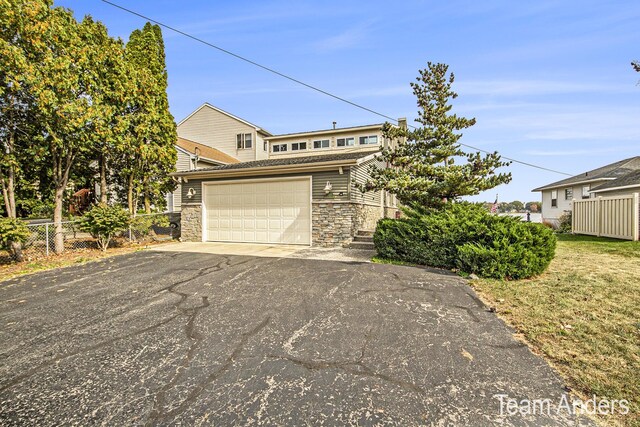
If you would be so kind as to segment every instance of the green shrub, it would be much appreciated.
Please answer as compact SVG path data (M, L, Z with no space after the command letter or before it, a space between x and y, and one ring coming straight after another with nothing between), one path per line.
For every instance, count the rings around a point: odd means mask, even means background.
M548 228L540 224L524 222L512 217L488 216L487 231L475 242L466 243L458 248L458 256L457 267L464 271L477 274L481 277L519 279L531 277L540 274L546 269L553 258L555 252L556 240L554 233Z
M385 219L379 221L374 237L374 243L380 257L441 268L456 268L469 273L475 273L483 277L506 278L520 278L533 276L544 271L553 257L555 248L555 238L552 231L539 224L522 222L519 218L489 214L482 206L467 203L448 204L440 209L405 210L405 218L397 220Z
M2 249L7 250L12 258L21 261L22 256L21 253L21 245L29 238L30 234L29 229L23 221L14 218L0 217L0 245Z
M570 211L565 211L559 218L559 224L557 230L557 232L567 234L572 232L572 212Z
M153 226L162 227L169 227L170 223L169 218L165 215L145 215L141 216L137 216L131 219L131 228L135 237L146 237L150 235L154 234Z
M120 207L116 206L111 206L103 204L99 204L90 208L84 215L80 226L82 230L89 232L95 238L100 249L106 251L109 245L111 238L117 233L127 228L130 221L130 217L128 212Z

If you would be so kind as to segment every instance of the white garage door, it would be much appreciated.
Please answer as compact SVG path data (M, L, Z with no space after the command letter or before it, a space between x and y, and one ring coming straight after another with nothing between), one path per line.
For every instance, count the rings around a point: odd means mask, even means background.
M309 245L311 241L311 230L310 181L306 179L211 184L203 184L205 211L206 240L211 241L299 244Z

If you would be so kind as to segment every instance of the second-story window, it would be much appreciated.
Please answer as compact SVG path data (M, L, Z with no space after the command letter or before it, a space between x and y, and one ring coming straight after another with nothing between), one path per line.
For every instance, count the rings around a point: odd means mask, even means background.
M292 143L291 145L291 149L292 151L305 150L307 149L307 143L305 142L300 142L298 143Z
M276 144L272 145L272 152L286 152L287 150L287 144Z
M359 144L362 145L377 144L378 142L378 137L375 135L371 136L367 136L361 137L359 139Z
M339 147L354 146L355 142L355 139L352 137L348 137L346 138L338 138L336 141L336 145Z
M237 145L237 149L251 149L252 147L252 134L250 133L243 133L241 134L237 134L236 137Z
M316 149L329 148L330 146L330 140L326 139L324 140L317 140L313 141L313 148Z

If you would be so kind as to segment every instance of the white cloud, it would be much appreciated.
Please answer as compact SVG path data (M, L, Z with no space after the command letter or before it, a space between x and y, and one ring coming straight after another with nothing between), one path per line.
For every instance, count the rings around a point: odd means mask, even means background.
M318 41L313 45L317 50L323 52L333 51L351 48L360 45L366 38L373 23L374 22L370 21L353 26L341 32Z

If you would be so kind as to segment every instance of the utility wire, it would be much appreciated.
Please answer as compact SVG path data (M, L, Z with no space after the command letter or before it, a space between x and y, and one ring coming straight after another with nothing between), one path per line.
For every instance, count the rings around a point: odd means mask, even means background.
M126 12L144 19L200 43L264 70L332 98L373 114L397 123L397 119L364 106L329 92L266 66L204 40L164 23L108 0L99 0L105 3ZM504 156L500 156L504 159L527 166L567 176L573 176L570 174ZM458 143L463 146L487 154L493 154L492 152L462 143ZM407 126L416 129L415 126L409 125Z

